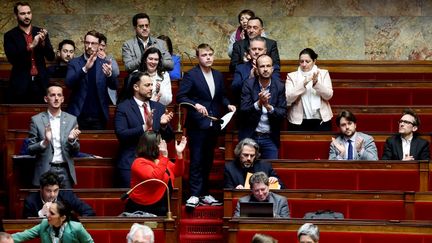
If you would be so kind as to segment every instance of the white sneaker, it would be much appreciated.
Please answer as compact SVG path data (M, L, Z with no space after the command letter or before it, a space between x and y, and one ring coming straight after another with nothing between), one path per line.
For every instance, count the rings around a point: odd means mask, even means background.
M210 195L206 195L208 196L201 197L200 200L200 204L202 205L219 206L223 204L217 200L212 196Z
M186 202L186 207L190 207L193 208L197 207L199 204L199 198L195 196L191 196Z

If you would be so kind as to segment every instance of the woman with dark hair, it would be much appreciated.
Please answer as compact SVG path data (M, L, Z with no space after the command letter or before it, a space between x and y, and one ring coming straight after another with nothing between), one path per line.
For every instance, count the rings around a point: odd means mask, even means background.
M14 242L22 242L39 237L41 242L48 243L69 242L67 243L81 243L85 242L87 243L94 242L90 235L76 217L73 216L68 206L58 200L50 206L49 212L47 219L43 219L41 223L30 229L12 235Z
M229 39L228 54L231 58L234 43L237 41L245 39L247 35L247 30L246 32L247 27L247 23L250 18L255 17L255 13L251 10L247 9L243 9L238 15L238 21L239 25L235 31L231 34Z
M332 84L328 70L320 69L315 65L318 55L312 49L306 48L299 53L299 66L297 71L295 72L288 73L285 85L288 108L288 119L290 124L290 130L297 131L331 131L331 119L333 115L329 101L333 95Z
M151 100L159 102L166 106L170 104L172 100L171 80L169 76L168 72L164 71L162 63L162 55L158 48L153 47L149 47L151 48L146 49L142 57L140 66L139 67L139 71L147 73L151 78L153 82L153 95Z
M165 35L161 35L158 37L157 38L165 41L167 49L171 56L174 64L173 70L169 71L169 75L171 80L174 80L181 79L182 75L181 68L181 57L178 55L173 54L173 47L171 39L167 36Z
M159 179L167 184L171 193L174 186L175 177L183 175L184 168L183 161L183 154L187 141L184 135L180 142L175 142L176 154L176 160L173 164L168 158L168 151L166 142L161 138L160 134L153 131L147 131L140 138L136 151L137 157L131 167L131 188L143 181L150 179ZM132 213L136 211L142 211L160 216L165 216L167 212L167 201L166 188L162 183L155 181L151 181L137 187L130 193L128 202L124 211Z

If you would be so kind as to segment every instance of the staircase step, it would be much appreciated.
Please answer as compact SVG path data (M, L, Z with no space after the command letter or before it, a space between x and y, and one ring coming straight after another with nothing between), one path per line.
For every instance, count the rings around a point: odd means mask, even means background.
M218 243L223 242L223 235L196 235L186 234L184 235L180 235L180 243Z
M223 233L223 220L221 219L181 219L180 222L180 235L222 235Z
M182 211L181 218L184 219L222 219L223 217L223 206L199 206L196 208L192 210L187 209L185 206L182 206Z

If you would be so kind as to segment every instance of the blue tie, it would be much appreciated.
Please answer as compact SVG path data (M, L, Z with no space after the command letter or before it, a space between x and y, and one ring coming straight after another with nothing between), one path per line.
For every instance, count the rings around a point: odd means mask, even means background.
M348 141L348 160L353 160L353 149L352 144L351 142L353 141L349 140Z

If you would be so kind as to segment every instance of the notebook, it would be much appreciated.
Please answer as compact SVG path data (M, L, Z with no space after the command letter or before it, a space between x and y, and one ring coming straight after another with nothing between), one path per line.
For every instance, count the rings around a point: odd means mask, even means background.
M240 217L273 217L273 203L269 202L240 202Z

